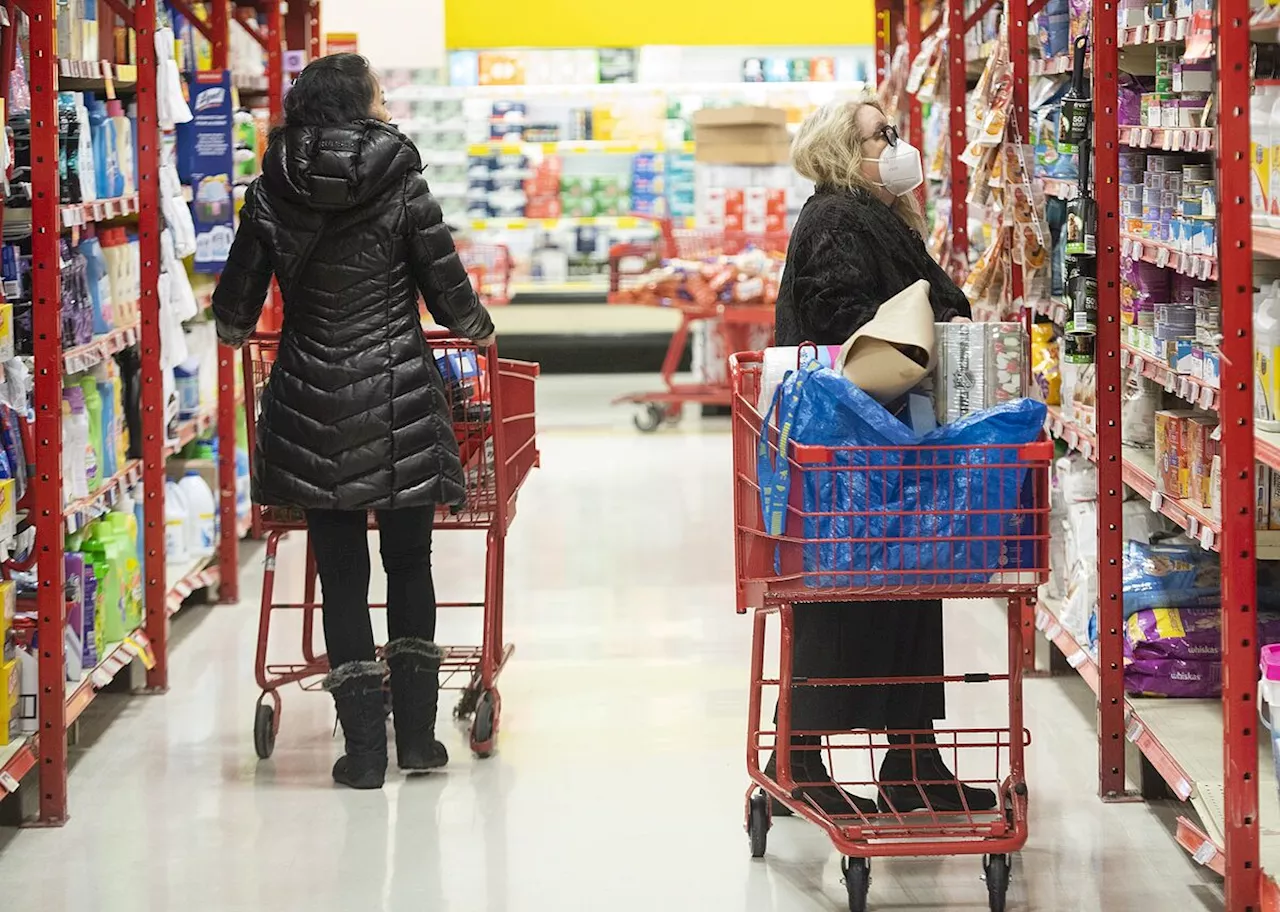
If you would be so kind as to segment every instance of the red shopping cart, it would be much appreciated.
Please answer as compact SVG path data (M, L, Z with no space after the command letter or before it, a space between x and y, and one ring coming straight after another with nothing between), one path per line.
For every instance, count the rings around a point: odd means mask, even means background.
M508 248L501 244L483 244L459 239L456 245L458 254L482 303L489 307L510 304L510 279L512 271L512 259Z
M757 233L675 228L670 219L654 220L660 229L654 242L617 244L610 251L610 303L667 307L680 310L681 322L671 338L661 369L663 391L630 394L617 398L614 404L629 403L643 407L634 419L638 429L647 433L679 420L686 404L729 406L732 395L726 371L724 381L680 383L675 380L694 325L703 321L714 321L718 351L728 354L761 344L752 338L753 331L773 326L777 279L790 236L785 232ZM710 275L693 274L688 270L663 274L663 264L673 260L709 264L719 259L739 255L752 249L761 252L775 274L771 277L751 276L740 282L729 262L706 270Z
M824 829L841 855L851 912L866 910L872 856L982 854L991 911L1004 912L1011 856L1027 839L1027 793L1024 758L1030 737L1023 724L1021 599L1033 594L1047 576L1049 527L1048 471L1053 445L1045 441L1023 446L869 448L808 446L780 440L780 431L759 413L763 356L756 351L732 356L735 543L738 612L754 611L747 763L751 782L746 801L746 826L753 856L763 856L771 823L771 798ZM1008 668L1002 673L975 672L941 677L822 679L799 677L792 672L794 617L809 602L920 600L994 598L1008 600ZM797 731L792 725L792 691L802 687L937 683L1007 685L1008 724L995 727L909 732L912 780L876 782L876 740L889 732ZM977 810L961 799L959 811L898 811L890 799L868 814L846 799L847 813L822 808L802 789L832 784L795 781L790 750L823 751L840 788L885 796L880 787L938 787L939 779L921 776L918 757L923 751L940 751L957 778L943 783L960 794L960 767L967 766L966 783L991 789L999 799L994 810ZM782 492L775 477L766 481L777 499L763 506L757 468L766 460L789 479ZM766 674L766 632L775 618L780 636L777 676ZM800 735L810 744L776 751L776 773L761 768L760 753L791 742ZM776 723L761 724L766 688L777 695ZM834 757L870 769L854 779L836 774ZM979 487L983 496L960 496Z
M505 537L515 514L517 494L531 470L539 464L535 414L535 386L539 371L537 364L499 359L495 347L482 354L474 343L428 331L428 343L437 360L474 361L479 373L463 382L446 384L465 476L466 496L461 507L439 509L434 528L484 531L487 536L483 602L438 602L440 608L463 607L484 609L480 646L442 646L441 688L463 691L454 711L458 719L470 719L470 747L480 758L491 755L498 734L501 703L496 681L515 648L503 640ZM264 760L272 755L282 713L281 687L297 682L304 690L319 689L321 677L329 671L327 656L316 651L314 637L320 604L316 596L317 574L313 554L307 549L303 602L282 604L273 599L279 542L290 532L306 532L304 516L298 509L253 505L254 533L266 536L266 555L254 673L261 691L255 711L254 739L257 755ZM257 410L279 348L278 334L253 336L243 350L245 376L251 384L253 407L245 411L250 453L256 440ZM280 611L302 612L301 659L284 663L269 661L268 650L273 615Z

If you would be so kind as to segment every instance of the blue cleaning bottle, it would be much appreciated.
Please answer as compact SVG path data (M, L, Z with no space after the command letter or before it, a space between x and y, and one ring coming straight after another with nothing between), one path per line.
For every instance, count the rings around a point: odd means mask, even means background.
M111 163L114 152L114 142L111 138L112 129L108 116L105 102L99 99L93 99L88 101L90 126L93 148L93 155L98 199L109 198L116 195L112 192L114 180L111 170Z
M106 259L92 225L86 225L83 230L84 234L78 249L86 260L86 279L93 312L93 332L97 335L108 333L115 329L114 310Z

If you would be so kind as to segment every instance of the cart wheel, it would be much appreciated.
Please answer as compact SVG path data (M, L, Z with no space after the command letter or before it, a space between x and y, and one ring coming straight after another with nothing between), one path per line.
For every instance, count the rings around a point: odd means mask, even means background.
M254 745L258 757L263 760L270 758L274 750L275 738L275 713L273 705L260 703L256 706L254 722Z
M681 405L677 404L665 410L664 423L670 426L678 426L681 422L685 411Z
M843 859L841 865L848 894L850 912L866 912L868 895L871 880L869 859L848 857Z
M1008 887L1010 882L1010 855L993 855L984 858L984 867L985 879L987 884L990 912L1005 912Z
M633 418L633 423L638 430L644 433L652 433L662 426L667 419L668 413L666 407L658 403L650 403L641 411L637 412Z
M471 748L478 758L485 759L493 754L499 711L499 701L495 691L486 691L481 697L475 711L471 732Z
M747 826L751 849L752 858L762 858L766 852L768 832L771 826L768 796L761 790L752 795L749 801Z

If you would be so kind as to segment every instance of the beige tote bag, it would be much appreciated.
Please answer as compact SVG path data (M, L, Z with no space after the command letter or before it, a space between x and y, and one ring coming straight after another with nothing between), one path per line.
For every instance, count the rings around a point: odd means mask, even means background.
M929 296L930 284L923 278L883 303L872 320L857 330L842 347L834 368L882 404L899 398L913 388L933 370L936 364L934 315Z

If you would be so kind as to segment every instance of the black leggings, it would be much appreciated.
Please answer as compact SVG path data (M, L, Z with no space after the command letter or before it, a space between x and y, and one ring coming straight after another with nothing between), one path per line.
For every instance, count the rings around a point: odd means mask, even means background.
M368 590L371 572L367 536L367 513L358 511L306 510L309 536L322 586L324 634L331 669L352 661L374 661L375 646L368 604ZM431 566L431 538L435 511L431 506L377 511L381 558L387 578L387 619L389 640L408 637L434 641L437 609Z

